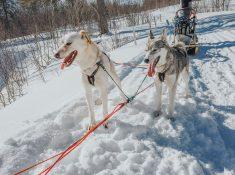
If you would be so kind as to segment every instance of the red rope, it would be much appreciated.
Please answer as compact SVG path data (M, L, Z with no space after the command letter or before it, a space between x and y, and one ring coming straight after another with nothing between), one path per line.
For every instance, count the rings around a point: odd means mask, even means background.
M33 169L33 168L38 166L39 165L44 163L56 157L57 157L63 153L63 152L60 153L55 155L47 159L41 161L35 164L20 171L13 175L19 175L31 169Z
M152 83L147 86L142 90L137 93L136 96L143 92L149 88L154 85L154 82Z
M58 157L54 163L50 166L48 167L38 174L39 175L47 175L54 167L57 164L65 157L80 145L86 138L98 128L102 125L108 120L117 112L123 108L127 103L128 102L124 102L117 105L110 114L109 114L102 120L98 123L92 128L84 134L84 136L75 142L71 145L64 151L49 158L39 162L33 165L18 172L13 175L19 175L36 167L39 165L44 163L48 161L57 157ZM136 94L136 96L145 91L153 85L155 83L153 83L147 86L142 90Z
M126 103L121 103L116 106L113 111L109 114L101 121L88 131L83 137L73 144L60 155L60 157L50 166L40 173L37 175L47 175L58 162L59 162L66 156L81 144L85 139L99 127L102 125L109 119L118 111L124 107L127 103L125 102Z
M18 172L13 175L19 175L27 171L29 171L29 170L34 168L46 162L48 162L48 161L53 159L63 154L64 152L65 151L61 152L53 156L39 162L33 165L21 170L21 171ZM80 140L83 138L79 139Z
M109 114L101 121L88 131L84 134L84 136L75 142L71 145L64 151L46 159L39 162L20 171L14 174L15 175L19 175L44 163L57 157L58 157L54 163L50 166L40 173L38 174L40 175L44 174L42 173L48 174L55 165L66 156L71 152L78 146L93 132L99 127L102 125L109 119L118 111L123 107L126 105L126 101L125 103L121 103L116 106L113 111Z

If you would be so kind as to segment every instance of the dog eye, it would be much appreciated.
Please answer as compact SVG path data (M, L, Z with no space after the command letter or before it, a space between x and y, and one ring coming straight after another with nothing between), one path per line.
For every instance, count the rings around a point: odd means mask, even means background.
M65 46L69 46L73 43L69 42L65 44L67 45Z

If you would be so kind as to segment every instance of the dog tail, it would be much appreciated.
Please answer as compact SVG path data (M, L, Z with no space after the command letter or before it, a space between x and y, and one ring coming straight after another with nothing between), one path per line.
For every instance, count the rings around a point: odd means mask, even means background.
M178 43L173 46L176 47L183 49L186 53L186 47L184 43L182 42L178 42Z

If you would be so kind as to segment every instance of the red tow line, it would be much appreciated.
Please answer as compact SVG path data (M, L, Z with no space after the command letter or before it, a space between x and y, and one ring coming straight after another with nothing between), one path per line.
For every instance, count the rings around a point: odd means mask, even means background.
M28 171L44 163L57 157L58 157L54 163L38 174L39 175L46 175L51 171L53 167L65 157L76 148L92 133L99 127L105 123L108 120L117 112L123 108L127 103L128 102L124 102L119 104L113 109L113 111L109 114L102 120L98 123L92 128L85 133L84 136L75 142L64 151L49 158L39 162L20 171L14 174L15 175L19 175Z
M59 162L66 156L81 144L85 139L99 127L102 125L118 111L124 107L127 103L128 102L123 102L125 103L121 103L116 106L113 111L109 114L101 121L88 131L82 138L77 141L64 151L56 161L50 166L44 170L40 173L37 175L47 175L58 162Z
M65 157L80 145L86 138L98 128L102 125L106 123L113 115L124 107L128 102L124 102L119 104L113 109L113 111L112 112L108 114L105 118L98 123L92 128L86 132L83 136L71 145L64 151L49 158L39 162L20 171L14 174L15 175L19 175L28 171L44 163L57 157L59 157L55 160L56 161L37 175L47 175L55 166L57 164ZM154 83L151 83L136 94L136 96L145 91L152 86L153 86Z

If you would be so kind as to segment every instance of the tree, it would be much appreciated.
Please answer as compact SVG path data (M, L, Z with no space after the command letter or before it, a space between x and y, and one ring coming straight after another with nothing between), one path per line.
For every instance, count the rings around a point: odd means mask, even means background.
M3 36L5 40L7 37L12 37L12 34L15 32L22 35L23 34L25 34L25 29L23 24L22 26L22 23L20 19L20 15L21 11L20 10L20 6L17 0L0 0L0 24L1 24L4 26L2 27L3 31Z
M104 0L96 0L97 4L98 21L99 25L101 35L102 34L104 34L109 32L108 26L108 22L107 20L108 14L105 4Z
M9 34L12 30L11 21L13 20L19 22L14 15L14 14L17 10L18 5L16 1L14 0L0 0L0 19L4 25L5 29L5 32L6 30Z

